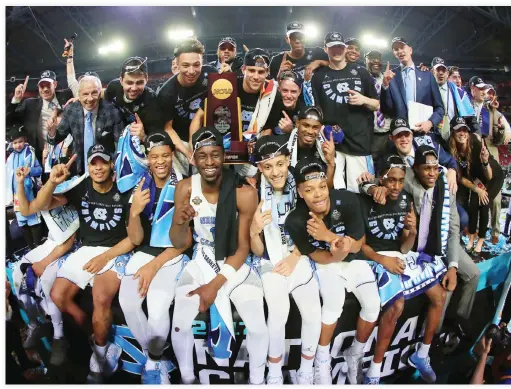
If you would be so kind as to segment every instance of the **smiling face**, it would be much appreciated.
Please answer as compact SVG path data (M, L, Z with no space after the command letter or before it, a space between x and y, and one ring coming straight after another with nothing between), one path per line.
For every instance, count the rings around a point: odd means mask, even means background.
M224 159L224 151L222 147L218 146L206 146L195 150L194 157L195 166L197 167L202 178L207 183L212 184L216 183L221 176Z
M471 86L471 92L472 96L475 101L480 103L483 102L486 96L486 89L482 88L478 88L475 86Z
M394 55L399 61L402 65L408 66L412 61L412 55L413 51L412 47L400 42L395 42L392 46L392 50Z
M438 164L433 164L436 160L435 156L431 155L426 155L426 164L417 165L419 166L414 165L414 170L416 174L417 179L424 188L430 188L434 187L437 179L439 175L439 168Z
M57 81L51 82L47 81L43 81L38 84L39 94L42 99L48 101L52 101L55 95L55 90L57 85Z
M326 178L316 178L318 179L309 180L299 184L298 187L298 193L304 200L309 210L318 215L327 213L330 209L330 204L329 191Z
M194 85L197 81L201 73L202 61L202 57L199 53L190 52L188 53L182 53L177 57L176 62L178 69L179 74L178 79L181 85L185 87L189 87Z
M243 86L245 91L249 93L258 93L263 85L265 81L268 74L268 68L263 67L259 66L243 66L242 69L244 75Z
M120 79L123 89L125 97L130 100L134 100L141 96L147 83L148 78L146 73L140 72L134 72L132 73L125 73L123 77Z
M318 136L320 131L321 131L322 125L319 121L311 119L302 119L297 122L298 134L299 145L302 147L312 147L314 144Z
M394 143L398 152L405 156L410 154L413 144L412 145L413 140L413 136L411 132L405 131L403 131L394 136L390 136L391 141Z
M386 172L384 176L380 178L380 183L387 189L388 197L392 200L397 200L400 194L404 187L405 179L405 174L406 176L405 170L398 168L391 168Z
M285 185L288 173L290 158L288 155L279 155L279 156L260 163L258 165L259 170L274 189L278 191L282 191Z
M300 95L300 88L297 84L290 80L282 80L279 84L279 90L281 94L283 103L286 108L294 108Z
M365 58L366 63L366 67L372 75L376 75L380 74L381 70L381 56L377 54L371 54Z
M93 182L97 184L102 184L112 179L111 173L113 168L113 163L105 160L98 156L92 159L90 163L88 163L88 168L89 174Z
M97 106L99 102L100 96L101 91L96 82L92 80L85 80L80 82L79 91L79 98L80 102L85 110L89 111L93 111Z
M155 179L155 181L159 181L164 184L167 180L170 175L171 171L172 163L172 157L173 155L171 147L167 145L162 146L153 147L148 154L148 160L149 168L152 174Z
M345 52L346 60L349 63L354 63L358 61L360 57L360 48L358 45L354 44L349 44L346 49L346 54Z
M457 144L464 145L466 144L469 138L469 135L468 130L466 127L462 127L455 131L453 135Z

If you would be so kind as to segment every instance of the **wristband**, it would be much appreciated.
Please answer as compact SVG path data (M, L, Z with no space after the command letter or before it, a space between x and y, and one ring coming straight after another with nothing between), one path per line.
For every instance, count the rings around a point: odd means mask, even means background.
M224 265L218 274L220 274L222 275L229 281L234 277L237 271L230 265L228 264L224 264Z

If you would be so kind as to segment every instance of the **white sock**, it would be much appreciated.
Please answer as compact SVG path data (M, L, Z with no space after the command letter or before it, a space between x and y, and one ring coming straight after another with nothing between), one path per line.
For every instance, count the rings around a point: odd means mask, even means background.
M282 365L283 359L282 359L278 362L272 362L268 361L268 376L275 377L282 376Z
M381 373L381 370L382 362L378 363L376 363L375 364L374 359L371 363L369 368L367 372L367 376L370 377L380 377Z
M60 339L64 337L64 335L63 322L61 321L59 322L52 322L54 333L53 338L56 339Z
M421 358L425 358L428 356L430 347L431 345L429 344L427 345L421 342L418 351L418 357Z
M105 346L98 346L94 340L93 346L95 354L99 357L103 359L106 357L107 347L108 349L109 342L107 342Z
M302 356L304 355L301 356L300 371L306 373L311 373L313 369L313 366L314 358L310 359L307 359Z
M322 346L323 345L318 345L315 358L318 363L325 363L330 362L330 345Z
M366 343L362 343L360 342L355 338L353 341L350 351L351 355L355 355L363 353L363 350Z

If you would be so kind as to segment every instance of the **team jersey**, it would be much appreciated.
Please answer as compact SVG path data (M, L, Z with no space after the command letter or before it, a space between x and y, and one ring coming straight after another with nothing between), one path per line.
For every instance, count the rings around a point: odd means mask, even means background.
M193 239L199 244L207 245L213 247L215 246L215 234L216 216L217 204L210 204L202 193L201 177L199 173L192 175L191 180L192 190L190 199L190 203L196 211L198 215L193 218Z

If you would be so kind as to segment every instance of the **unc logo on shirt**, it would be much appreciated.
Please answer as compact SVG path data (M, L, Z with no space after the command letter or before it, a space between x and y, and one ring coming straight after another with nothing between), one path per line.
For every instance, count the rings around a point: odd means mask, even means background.
M94 218L100 220L106 220L107 216L107 212L106 209L102 208L96 208L93 213Z
M356 69L352 69L351 71L351 75L352 73L355 77L358 73Z
M121 194L117 193L113 196L113 200L116 202L119 202L120 200L120 195Z
M336 88L339 93L343 93L348 91L349 90L349 86L348 83L338 83Z
M394 219L390 218L387 218L383 220L383 224L386 230L390 230L394 228L395 224L395 223Z

